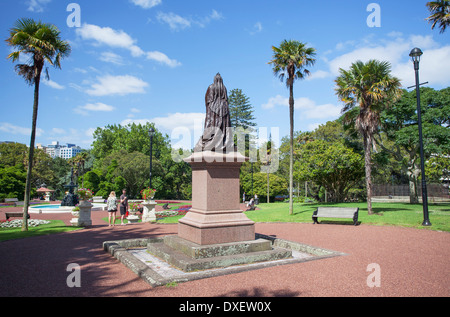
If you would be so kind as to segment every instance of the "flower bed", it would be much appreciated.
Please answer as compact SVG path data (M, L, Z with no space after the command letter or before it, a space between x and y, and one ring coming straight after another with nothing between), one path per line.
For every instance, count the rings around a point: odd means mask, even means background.
M174 216L183 216L190 210L192 206L190 205L186 205L176 208L178 209L170 210L156 211L156 214L157 218L171 217Z
M15 228L22 227L22 222L24 221L20 219L16 219L16 220L5 221L1 223L0 224L0 228ZM32 219L28 219L28 226L31 227L36 227L43 224L50 224L50 221L44 220Z

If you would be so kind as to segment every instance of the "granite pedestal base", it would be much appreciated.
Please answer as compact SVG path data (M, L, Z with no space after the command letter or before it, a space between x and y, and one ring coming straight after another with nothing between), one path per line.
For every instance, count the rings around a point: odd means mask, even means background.
M206 245L200 245L176 236L165 236L162 242L148 243L147 248L148 252L185 272L189 272L205 270L215 268L227 267L235 265L239 265L260 262L292 258L292 251L281 248L273 247L271 241L263 239L259 239L255 240L253 235L253 240L230 243L226 243Z
M179 221L178 232L179 237L201 245L205 245L253 240L255 235L254 222L247 218L240 208L239 177L240 165L248 159L238 152L220 153L207 151L203 152L197 152L184 160L192 166L192 209Z

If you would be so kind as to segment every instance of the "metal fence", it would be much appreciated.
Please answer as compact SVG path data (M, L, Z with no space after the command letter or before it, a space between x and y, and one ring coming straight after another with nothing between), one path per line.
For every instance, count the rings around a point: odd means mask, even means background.
M405 184L403 185L381 184L374 184L373 187L372 196L376 197L379 196L409 196L410 194L409 189L409 185ZM448 185L442 184L427 184L427 191L428 197L435 197L446 198L450 199L449 189ZM422 193L421 182L417 186L418 196L421 197Z

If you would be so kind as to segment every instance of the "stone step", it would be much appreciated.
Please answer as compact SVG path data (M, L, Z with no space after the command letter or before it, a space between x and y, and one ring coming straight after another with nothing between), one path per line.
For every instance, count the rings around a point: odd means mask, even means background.
M271 250L272 248L271 241L264 239L259 239L248 241L224 243L209 245L200 245L182 238L177 235L173 235L164 237L164 243L175 250L179 251L192 258L198 259L205 258L210 258L219 256L223 256L254 252Z
M216 268L220 268L245 264L291 258L293 253L289 250L278 248L272 248L269 250L227 255L205 258L193 258L171 247L164 243L149 243L147 246L147 251L151 254L160 258L170 264L185 272L201 271Z

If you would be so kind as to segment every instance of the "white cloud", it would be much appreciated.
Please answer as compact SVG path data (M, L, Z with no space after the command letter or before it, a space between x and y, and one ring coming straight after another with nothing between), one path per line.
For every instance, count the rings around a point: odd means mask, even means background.
M164 23L168 24L171 30L177 30L184 29L191 26L191 22L188 20L182 17L171 12L169 13L158 12L157 17L156 17L158 21Z
M53 134L64 134L67 132L63 129L59 128L53 128L52 131Z
M316 119L335 118L340 115L341 109L338 105L330 104L317 105L315 101L305 97L301 97L294 100L294 108L300 111L300 116L304 117L308 119ZM289 98L278 95L275 97L271 97L267 103L262 105L262 109L272 109L279 106L285 107L289 107Z
M182 64L174 59L170 59L166 54L156 51L146 52L139 47L136 40L122 30L117 31L109 27L98 27L100 26L84 23L81 28L77 28L76 32L83 40L94 40L95 45L106 45L110 47L120 48L129 50L132 56L135 57L145 56L150 60L154 60L171 67L179 66ZM121 63L122 61L119 55L109 52L107 53L103 53L100 58L104 61L115 63Z
M170 59L167 55L161 52L155 51L151 51L153 52L147 52L146 55L147 59L153 60L163 64L165 64L170 67L173 68L181 65L181 63L174 59Z
M126 119L121 122L122 126L131 123L142 124L146 124L147 122L151 122L155 124L157 128L170 132L175 128L183 127L189 129L191 132L199 126L202 128L202 122L205 118L205 113L173 113L163 117L156 117L152 119Z
M48 80L44 78L43 81L44 84L52 88L60 90L65 89L65 87L51 80Z
M265 109L271 109L275 107L276 106L289 106L289 98L284 97L280 95L275 96L277 97L271 97L268 102L268 103L262 105L262 108Z
M105 75L107 76L97 77L99 83L92 84L90 89L86 90L86 93L93 96L120 95L125 95L135 93L144 93L146 88L149 84L140 79L130 75L119 76Z
M259 33L263 30L263 27L261 22L256 22L253 27L251 31L249 32L251 36L252 35Z
M145 9L148 9L158 5L162 3L162 0L129 0L136 5L141 7Z
M214 20L220 20L224 17L217 11L213 9L210 15L202 17L190 18L183 17L172 12L167 13L159 12L158 13L156 18L160 23L164 23L168 25L171 30L175 31L179 31L190 27L194 24L199 26L203 28L204 27Z
M84 23L81 27L76 29L76 33L84 39L89 40L95 40L99 44L104 44L112 47L116 47L128 49L131 51L133 47L135 47L136 40L130 37L128 34L121 30L117 31L109 27L100 27L95 25Z
M310 76L306 77L306 80L310 80L326 78L332 75L331 74L331 73L326 71L320 70L316 70L318 71L311 72Z
M392 67L392 74L400 79L403 87L412 86L415 81L413 65L410 59L409 54L412 48L417 47L421 48L424 54L421 59L420 66L420 75L421 81L428 81L434 85L448 86L450 83L450 63L448 63L450 56L450 45L442 46L434 40L432 35L423 36L419 35L412 35L406 38L402 33L396 32L390 32L387 39L375 40L374 38L361 40L359 44L352 45L350 41L347 44L353 49L328 61L329 73L333 76L339 76L339 68L349 69L351 64L359 60L366 62L371 59L376 59L382 61L388 61ZM328 71L323 71L324 75Z
M139 109L135 108L131 108L130 111L133 113L140 113L141 111Z
M102 61L118 65L124 65L123 60L121 56L117 54L110 52L104 52L100 55L99 59Z
M75 112L82 115L88 115L90 111L91 112L110 112L114 110L115 109L113 106L107 105L103 103L97 102L99 103L89 103L83 106L76 107L73 112Z
M52 1L50 0L30 0L25 3L28 5L27 11L34 12L43 12L44 10L44 6L50 2Z
M156 117L152 119L126 119L121 122L121 125L126 125L132 123L144 125L149 122L154 123L157 128L170 136L172 145L177 148L192 149L200 137L203 131L203 124L205 117L205 113L171 113L164 117Z
M31 128L27 128L14 125L10 123L4 122L0 122L0 131L1 131L12 134L16 134L25 135L27 136L31 135ZM44 133L44 130L40 129L41 128L36 128L36 136L39 137Z

